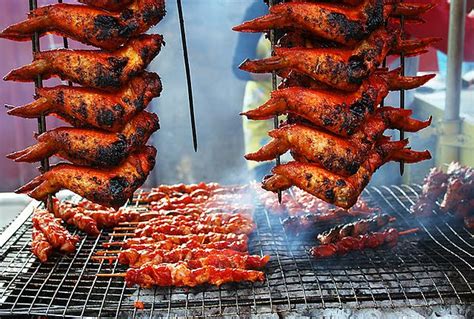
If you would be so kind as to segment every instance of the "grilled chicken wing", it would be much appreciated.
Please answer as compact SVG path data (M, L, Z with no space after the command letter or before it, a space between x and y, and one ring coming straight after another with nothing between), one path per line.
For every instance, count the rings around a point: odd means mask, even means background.
M51 156L56 155L70 161L74 164L100 167L101 166L114 166L118 165L131 153L135 151L145 144L153 132L159 128L159 122L156 114L143 111L130 121L125 127L122 133L112 133L95 130L65 127L57 128L37 136L38 143L23 150L9 154L7 158L15 160L17 162L36 162Z
M349 177L343 177L328 171L315 164L299 162L291 162L277 166L272 171L273 175L267 176L263 182L262 187L269 191L276 191L286 189L294 185L317 197L335 205L348 209L356 203L357 199L365 186L366 186L375 170L385 162L392 160L398 161L402 160L408 163L416 162L431 158L429 151L417 152L404 148L406 141L400 141L398 142L388 142L378 146L370 155L368 159L360 168L357 173Z
M17 190L16 193L25 193L38 200L44 200L48 194L53 194L64 188L68 189L96 203L117 208L123 205L136 189L142 185L155 164L156 149L151 146L147 146L139 151L130 155L121 165L111 169L90 168L82 166L77 166L69 164L60 164L53 166L51 170L35 178L27 184Z
M161 81L157 74L145 72L142 74L133 78L118 93L109 93L95 89L72 86L59 86L51 88L38 88L37 93L38 99L31 103L23 106L13 108L8 111L8 114L18 116L25 118L35 118L41 115L53 114L61 118L76 127L92 127L113 132L118 132L122 131L124 127L136 114L146 108L146 107L153 98L160 95L162 88Z
M396 70L388 73L376 72L360 86L359 90L353 93L346 93L333 90L319 89L315 90L307 88L297 87L282 89L272 92L270 100L256 109L241 113L250 119L255 120L267 119L273 116L290 113L302 117L313 124L322 127L331 132L343 136L352 135L365 120L369 114L373 113L377 106L390 90L405 89L412 89L425 83L435 75L428 75L417 77L401 77Z
M164 0L136 0L120 13L113 13L100 9L87 6L61 3L42 7L32 11L29 15L27 20L13 25L0 32L0 37L9 39L22 41L31 40L32 35L37 32L41 35L50 33L71 38L80 42L108 50L116 49L133 37L145 32L152 26L158 23L163 17L165 13L165 5Z
M377 110L376 114L368 119L367 123L357 132L348 139L339 137L329 133L301 124L294 124L282 126L281 128L270 131L269 134L273 139L259 150L244 157L248 160L261 161L273 160L276 156L284 154L289 150L307 162L315 163L332 172L344 176L349 176L355 174L363 163L367 160L367 155L373 147L375 142L387 128L404 130L414 132L426 127L430 124L431 119L425 122L415 120L410 118L412 111L395 108L384 107Z
M99 8L105 9L109 11L118 11L123 9L135 0L78 0L78 2Z
M395 15L402 14L407 17L416 17L421 14L432 8L432 4L418 4L402 5L399 9L399 4L390 4L384 5L384 0L363 0L356 8L330 4L318 3L294 2L281 4L271 7L269 14L244 23L232 29L236 31L249 32L263 32L277 28L281 28L285 29L290 28L302 29L309 32L313 35L345 45L354 45L365 38L377 28L383 26L389 15Z
M36 53L33 63L14 70L5 76L4 80L27 82L35 80L38 75L42 75L44 79L54 76L58 76L64 80L69 80L82 85L102 89L117 90L132 77L143 70L153 59L159 52L163 43L163 39L161 35L143 35L131 40L123 47L111 53L102 51L92 50L70 50L64 49L48 51Z

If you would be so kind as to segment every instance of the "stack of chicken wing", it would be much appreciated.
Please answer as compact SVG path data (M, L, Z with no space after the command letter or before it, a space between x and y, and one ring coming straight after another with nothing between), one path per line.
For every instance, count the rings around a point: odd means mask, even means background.
M142 34L160 21L165 15L165 0L130 0L126 1L108 0L96 1L80 0L83 4L58 4L46 6L31 11L26 20L10 26L0 33L0 37L18 41L29 40L35 34L41 36L49 33L70 38L89 45L96 46L100 50L74 50L62 49L35 53L32 63L14 70L5 76L4 80L30 82L40 78L47 79L55 76L82 86L62 85L49 88L37 88L35 102L10 109L8 114L26 118L34 118L44 115L53 115L72 125L72 127L60 127L36 136L38 143L23 150L7 155L17 162L36 162L52 156L58 156L71 162L58 164L16 191L42 201L49 195L66 188L94 202L107 206L118 207L124 204L137 188L142 185L155 164L156 148L146 145L148 139L159 127L158 116L144 110L152 99L160 95L162 87L159 76L155 73L145 72L146 68L159 52L164 42L160 34Z
M375 171L387 161L400 161L412 163L431 158L429 151L417 152L407 147L408 140L393 141L382 133L387 129L397 129L409 132L416 132L430 125L431 119L424 121L413 119L411 111L387 106L379 106L389 91L413 89L426 83L433 75L409 77L401 76L398 69L390 71L380 67L388 54L412 56L425 52L427 47L438 39L432 38L405 40L399 24L399 17L403 15L407 23L423 22L420 15L430 9L430 5L381 0L325 1L285 1L271 7L269 14L236 26L234 30L244 32L266 32L276 28L281 36L272 56L261 60L245 60L239 68L254 73L276 72L283 80L278 90L273 92L269 101L256 109L243 113L248 118L254 120L265 120L277 115L288 114L288 120L269 134L273 139L259 150L246 156L247 160L268 161L290 150L295 161L276 166L263 182L263 189L275 192L286 189L294 185L328 202L344 208L352 207Z

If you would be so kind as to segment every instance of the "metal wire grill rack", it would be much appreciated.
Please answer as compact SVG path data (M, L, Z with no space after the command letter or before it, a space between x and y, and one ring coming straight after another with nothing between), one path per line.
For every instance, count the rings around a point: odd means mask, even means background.
M47 315L51 316L132 317L138 314L143 317L166 316L190 316L245 315L266 313L302 311L310 309L384 307L408 307L472 303L474 299L473 283L474 279L473 234L461 224L456 224L449 215L430 220L417 219L410 215L409 208L420 190L419 186L402 185L367 189L363 195L371 205L379 206L383 211L397 217L396 228L420 227L423 231L409 238L402 238L397 247L393 249L368 250L326 260L313 260L305 252L315 242L311 239L302 241L289 236L282 227L279 218L258 207L255 218L258 227L250 242L250 253L269 254L272 258L266 270L267 277L264 283L225 285L219 288L207 286L193 289L173 288L159 288L148 290L127 287L121 278L97 278L95 274L105 272L122 272L126 267L113 263L92 261L91 257L96 249L101 249L101 243L114 240L104 230L99 237L84 237L75 254L67 256L56 255L45 264L40 264L29 251L31 236L31 223L29 218L0 249L0 315ZM144 301L145 310L136 310L133 303L137 300ZM147 210L145 206L139 205L139 197L132 203L139 209Z

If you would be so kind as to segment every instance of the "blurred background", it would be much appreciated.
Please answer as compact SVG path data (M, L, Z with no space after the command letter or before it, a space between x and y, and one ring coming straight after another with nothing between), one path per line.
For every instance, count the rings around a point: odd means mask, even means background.
M150 104L149 108L160 116L161 128L150 140L158 149L157 165L148 180L146 186L182 182L214 181L226 184L243 183L254 177L248 170L256 167L249 167L243 157L250 138L256 129L245 124L245 136L241 119L238 115L244 104L248 107L265 101L269 92L268 77L254 78L237 70L237 66L245 57L254 58L268 55L269 46L259 34L239 34L230 29L245 20L259 16L267 12L262 0L183 0L195 103L199 150L195 154L192 143L186 85L179 26L175 1L167 1L167 14L163 21L149 32L164 34L166 45L148 69L161 75L164 87L162 95ZM433 160L407 167L405 175L401 177L396 163L387 164L374 177L373 184L390 184L404 182L420 182L430 167L455 159L470 165L474 165L474 85L474 52L474 14L470 10L473 1L468 1L465 29L460 118L462 119L461 130L448 138L443 138L446 132L443 128L443 116L446 103L446 81L449 16L449 3L444 0L431 0L439 5L426 16L427 25L412 25L408 27L409 34L415 37L440 36L444 39L428 53L418 58L406 60L407 74L437 72L437 77L415 92L407 93L407 106L415 111L415 117L424 118L434 115L433 125L422 132L408 136L414 149L429 149L434 156ZM7 116L5 110L0 110L0 192L11 192L38 174L37 165L13 162L5 158L6 154L26 147L34 143L33 134L37 129L36 121ZM1 57L0 74L4 75L11 69L31 62L31 42L15 42L0 39ZM1 104L21 105L32 101L34 89L33 83L0 82L0 100ZM28 1L3 0L0 29L25 19L28 11ZM49 35L41 38L41 50L61 48L63 44L62 38ZM398 106L398 91L388 98L386 105ZM65 124L48 116L48 129ZM58 80L44 81L45 86L58 85ZM391 68L396 67L398 62L392 58L387 60ZM74 48L85 47L71 41L70 46ZM39 6L56 2L41 0ZM3 198L16 198L9 195Z

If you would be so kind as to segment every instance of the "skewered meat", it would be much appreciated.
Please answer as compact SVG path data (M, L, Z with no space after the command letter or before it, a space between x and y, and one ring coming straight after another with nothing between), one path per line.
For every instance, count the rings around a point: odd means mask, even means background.
M335 243L317 246L312 248L310 252L311 255L317 258L324 258L331 257L337 254L340 255L344 255L351 251L361 250L369 248L374 249L383 245L387 245L393 247L397 244L399 236L416 232L419 229L415 229L399 232L395 228L390 228L383 232L375 232L370 234L360 235L356 237L345 237Z
M383 0L363 0L361 4L354 8L329 4L296 2L286 3L275 5L270 8L270 13L264 16L245 22L240 25L233 28L234 31L251 32L265 32L275 28L284 29L303 29L315 36L334 41L341 44L348 45L354 45L368 36L377 28L383 26L385 22L390 14L395 15L402 14L408 17L414 16L415 18L421 14L429 10L433 5L429 4L412 4L409 6L404 6L397 11L397 4L392 4L384 5Z
M171 250L172 251L159 249L153 250L139 250L131 248L120 252L118 256L118 261L122 264L128 265L133 268L138 268L148 264L158 265L164 263L177 263L183 261L187 263L190 268L194 269L206 266L213 266L219 268L254 269L263 268L267 264L270 258L269 256L248 255L244 253L233 250L226 249L222 250L214 249L188 249L184 248Z
M153 238L149 237L140 237L138 238L132 238L127 240L125 244L127 248L132 248L140 250L145 249L156 249L171 250L183 248L192 249L229 249L242 252L246 252L248 249L248 240L225 240L203 243L198 240L192 238L187 241L182 243L178 243L172 239L168 239L157 241ZM131 241L135 239L137 241Z
M41 7L30 12L27 20L11 25L0 33L0 37L20 41L31 40L32 35L37 32L40 36L49 33L69 38L107 50L113 50L118 48L128 40L145 32L151 27L159 22L165 16L165 0L136 0L120 13L115 13L88 6L68 4L57 4Z
M53 251L53 247L51 245L47 240L45 235L39 230L35 228L33 228L32 234L32 238L31 249L32 253L43 263L47 261L51 255Z
M399 161L402 160L407 163L412 163L431 158L429 151L417 152L402 148L406 145L406 141L384 143L381 145L369 155L368 159L359 169L357 173L349 177L343 177L327 171L314 164L293 161L286 164L276 166L272 171L273 175L267 176L263 182L262 187L267 190L275 192L279 190L284 190L294 185L302 189L315 196L340 207L348 208L355 204L362 190L366 186L375 170L384 163L391 160Z
M309 76L315 80L344 91L356 91L367 77L379 66L390 51L399 46L399 33L396 31L388 31L384 27L370 34L370 37L363 41L354 49L330 48L315 48L311 49L303 48L275 48L275 55L271 57L260 60L249 61L248 59L241 64L240 69L250 72L257 73L265 73L275 71L284 71L283 76L290 70L294 70L300 72ZM403 52L409 55L412 50L418 52L420 48L413 49L409 52ZM420 46L425 46L424 41L420 41Z
M415 88L427 82L434 75L428 75L420 77L401 77L393 72L386 74L375 74L365 81L357 92L351 93L343 93L332 90L317 90L295 87L274 91L270 100L256 109L241 113L248 118L254 120L267 119L273 116L290 113L304 118L313 124L324 128L329 131L342 136L352 135L357 129L376 108L383 98L388 94L388 90Z
M58 200L54 198L53 203L53 208L54 216L61 219L67 223L74 226L90 235L95 236L99 235L100 232L98 228L95 220L73 207L67 207L64 205L61 207Z
M253 224L252 217L241 214L223 213L201 213L199 214L175 215L161 215L146 221L147 222L141 222L136 225L137 228L143 228L150 225L177 224L197 223L216 226L223 226L231 224Z
M159 129L159 121L156 114L142 111L126 125L122 133L110 133L97 130L66 127L60 127L44 133L36 137L38 143L21 151L15 152L7 155L7 158L15 160L17 162L36 162L54 155L61 157L70 161L74 164L91 166L96 167L119 165L124 159L144 145L152 134Z
M160 51L163 40L161 35L142 35L131 40L123 47L111 53L103 51L91 50L74 50L62 49L35 53L34 61L30 64L11 71L5 76L4 80L27 82L35 80L38 75L42 75L44 80L54 76L58 76L64 80L69 80L82 85L102 89L117 90L132 77L143 70L153 59Z
M51 246L60 250L65 253L70 253L75 251L76 247L79 237L71 235L60 223L53 215L46 210L37 209L33 214L32 221L34 228L42 232L42 233Z
M345 237L354 237L376 231L382 228L388 224L392 217L386 214L377 215L367 219L363 219L347 224L343 225L339 225L329 230L322 233L318 234L317 238L323 245L337 242L341 240Z
M445 173L440 169L436 168L432 168L429 173L424 179L422 193L416 204L411 207L412 211L417 215L423 216L427 216L431 215L433 210L437 207L436 200L440 197L446 192L449 175Z
M472 213L474 209L470 202L474 199L474 169L466 166L462 166L458 164L451 164L448 168L447 174L450 176L447 185L447 189L442 202L441 201L440 207L443 212L451 212L461 219Z
M134 1L135 0L78 0L78 2L86 4L92 6L105 9L111 11L118 11L123 9L128 5Z
M154 286L172 286L179 287L186 286L193 287L207 283L218 286L226 283L247 281L254 282L264 280L264 273L260 271L228 268L218 268L210 266L195 269L191 269L184 263L176 264L147 265L137 269L131 268L127 270L125 280L129 286L138 285L144 288L150 288Z
M289 150L308 161L319 164L327 170L343 176L349 176L355 174L366 159L375 142L387 128L396 129L402 129L409 132L416 132L430 125L431 119L424 122L410 118L412 111L395 108L385 107L377 110L375 115L371 116L358 132L347 139L336 136L302 124L285 125L268 133L273 139L258 151L245 155L246 160L263 161L272 160L276 157L285 153Z
M31 103L8 110L8 114L18 116L25 118L34 118L44 115L52 114L62 119L76 127L92 127L113 132L118 132L122 131L126 124L139 112L146 108L152 99L160 95L162 88L161 82L159 76L154 73L145 72L133 78L118 92L114 93L110 93L94 89L72 86L59 86L51 88L38 88L37 93L38 99Z
M49 171L35 178L27 184L16 191L18 193L26 193L30 196L38 200L44 200L48 194L53 194L63 188L68 189L88 199L101 204L117 208L123 205L138 187L142 185L149 173L153 168L155 163L156 149L148 145L138 152L132 154L121 164L115 168L107 169L92 168L70 165L72 164L60 164L56 165Z

